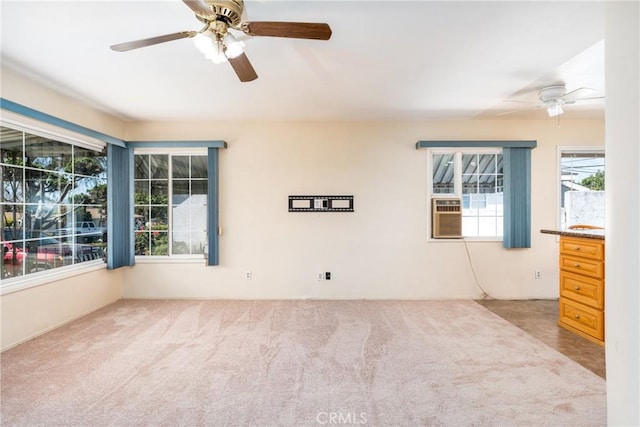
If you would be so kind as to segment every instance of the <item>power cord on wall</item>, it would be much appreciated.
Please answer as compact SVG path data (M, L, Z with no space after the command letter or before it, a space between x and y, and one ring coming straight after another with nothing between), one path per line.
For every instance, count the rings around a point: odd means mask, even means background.
M482 294L481 300L491 300L496 299L487 292L481 285L474 267L467 241L463 236L462 240L464 244L470 268L473 274L476 286L481 290Z

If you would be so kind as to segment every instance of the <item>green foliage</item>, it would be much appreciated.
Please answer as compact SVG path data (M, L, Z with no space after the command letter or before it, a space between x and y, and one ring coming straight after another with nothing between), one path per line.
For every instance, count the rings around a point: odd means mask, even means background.
M150 255L149 248L149 234L146 232L142 233L135 233L135 255Z
M14 223L14 220L11 218L9 218L4 215L3 216L3 225L2 223L3 228L6 227L12 227Z
M152 235L152 255L169 255L168 233L157 233L153 232Z
M77 174L91 176L99 176L105 169L101 162L98 158L92 157L76 157L73 163L69 161L64 170L70 173L73 167L73 173Z
M164 256L169 255L169 237L167 232L160 232L155 230L150 232L146 231L139 233L135 233L135 255L143 255ZM158 226L164 230L168 229L168 226Z
M76 221L89 221L93 220L93 215L85 208L79 208L76 212Z
M11 165L24 166L24 176L14 176L13 168L3 177L4 197L6 201L22 201L34 207L25 210L23 219L25 227L29 229L46 230L59 227L61 220L61 213L55 207L70 201L78 205L99 205L102 209L106 209L106 184L99 184L92 187L83 183L89 180L89 184L106 171L106 156L82 156L85 150L75 149L76 157L72 160L71 151L63 150L53 153L39 150L37 146L32 150L29 155L20 151L11 152L4 150L0 154L4 162ZM85 211L78 216L78 220L91 220L91 214ZM72 194L77 189L90 188L83 194ZM42 209L38 206L54 207L50 209ZM43 147L49 143L44 140Z
M150 199L148 193L135 193L134 197L134 201L135 205L149 205L147 204L156 205L168 205L168 195L161 194L159 195L153 195Z
M89 190L89 202L92 204L98 204L106 207L107 193L107 183L97 185Z
M594 174L585 178L581 181L581 185L582 185L594 191L605 191L605 176L604 171L599 171Z

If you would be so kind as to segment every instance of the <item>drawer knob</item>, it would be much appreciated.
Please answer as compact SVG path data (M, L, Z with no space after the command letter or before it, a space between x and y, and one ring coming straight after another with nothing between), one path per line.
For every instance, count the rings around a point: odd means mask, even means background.
M575 319L579 319L581 317L577 314L575 314L574 317Z
M575 286L575 290L578 291L580 290L580 287L579 286Z
M574 263L574 267L577 268L581 267L580 266L580 264L578 263Z
M576 246L574 249L575 251L579 251L580 250L580 246Z

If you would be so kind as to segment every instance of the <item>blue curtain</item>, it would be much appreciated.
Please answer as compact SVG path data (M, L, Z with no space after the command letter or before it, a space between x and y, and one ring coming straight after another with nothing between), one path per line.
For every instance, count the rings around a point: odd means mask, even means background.
M110 269L134 265L133 237L133 205L132 201L133 187L133 150L117 146L113 144L107 144L107 209L108 213L107 266Z
M531 174L531 148L510 148L504 147L503 152L504 176L504 226L503 247L508 248L531 248L531 184L530 180Z
M207 265L219 265L219 247L218 236L219 220L218 199L219 183L218 148L208 147L208 183L207 206L208 213L207 218L208 254Z

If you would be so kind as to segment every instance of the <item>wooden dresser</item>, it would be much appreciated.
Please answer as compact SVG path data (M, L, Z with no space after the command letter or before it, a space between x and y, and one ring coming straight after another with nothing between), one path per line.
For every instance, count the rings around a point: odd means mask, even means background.
M598 344L604 345L604 309L605 257L604 234L601 229L599 233L563 231L549 234L560 234L559 263L560 272L559 289L559 314L558 325ZM541 232L549 232L547 229Z

